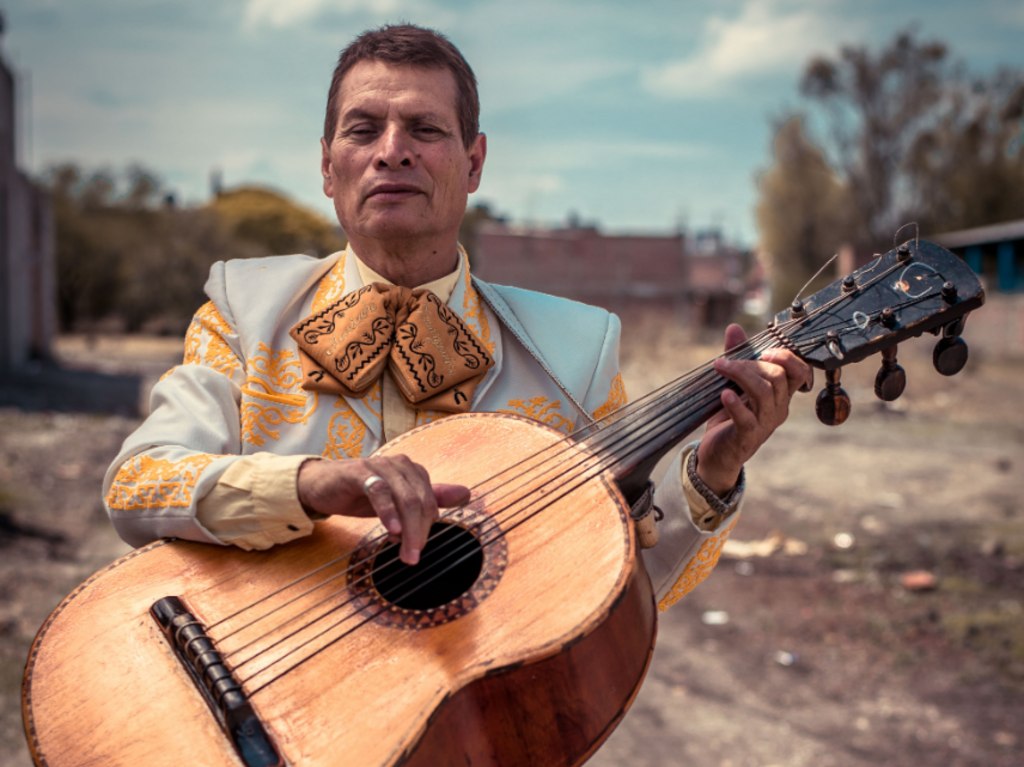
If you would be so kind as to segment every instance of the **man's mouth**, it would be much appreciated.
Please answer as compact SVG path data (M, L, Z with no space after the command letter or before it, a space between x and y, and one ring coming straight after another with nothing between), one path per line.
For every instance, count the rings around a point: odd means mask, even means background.
M393 183L386 183L372 187L370 191L367 195L367 200L372 199L379 202L398 201L406 199L417 194L422 193L420 189L413 185Z

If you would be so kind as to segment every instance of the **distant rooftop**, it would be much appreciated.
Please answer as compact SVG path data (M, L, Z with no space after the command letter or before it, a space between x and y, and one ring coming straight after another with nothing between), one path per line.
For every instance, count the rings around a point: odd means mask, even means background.
M1024 219L979 227L944 233L932 237L936 242L948 248L953 248L970 245L980 245L993 242L1024 239Z

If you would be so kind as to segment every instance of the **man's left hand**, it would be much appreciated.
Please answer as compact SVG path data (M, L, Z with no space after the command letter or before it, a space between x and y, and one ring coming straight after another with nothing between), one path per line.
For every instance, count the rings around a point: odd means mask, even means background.
M710 419L698 449L697 473L707 486L718 495L724 496L735 487L743 466L788 417L790 399L799 389L809 390L813 381L813 369L790 351L783 349L770 349L755 360L736 360L723 357L714 362L716 372L738 385L743 391L742 397L730 388L721 393L723 410ZM747 338L740 325L732 324L725 330L725 350L740 346Z

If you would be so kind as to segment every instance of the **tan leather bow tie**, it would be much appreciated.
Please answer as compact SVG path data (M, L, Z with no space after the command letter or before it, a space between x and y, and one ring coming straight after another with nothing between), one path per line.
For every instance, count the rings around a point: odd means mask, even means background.
M304 377L303 389L361 397L388 367L399 389L409 402L421 409L463 412L468 411L476 387L494 363L490 355L460 318L429 290L373 283L338 300L325 309L302 320L289 333L298 342Z

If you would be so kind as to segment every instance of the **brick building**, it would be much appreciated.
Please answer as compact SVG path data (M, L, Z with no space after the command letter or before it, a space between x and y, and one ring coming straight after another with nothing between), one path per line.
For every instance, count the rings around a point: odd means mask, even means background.
M743 299L749 254L725 245L717 234L709 233L692 238L681 233L668 235L603 234L593 227L569 226L562 228L517 227L490 221L481 224L475 236L471 255L475 272L488 281L538 290L590 303L618 312L640 302L672 309L697 327L720 327L733 317Z

